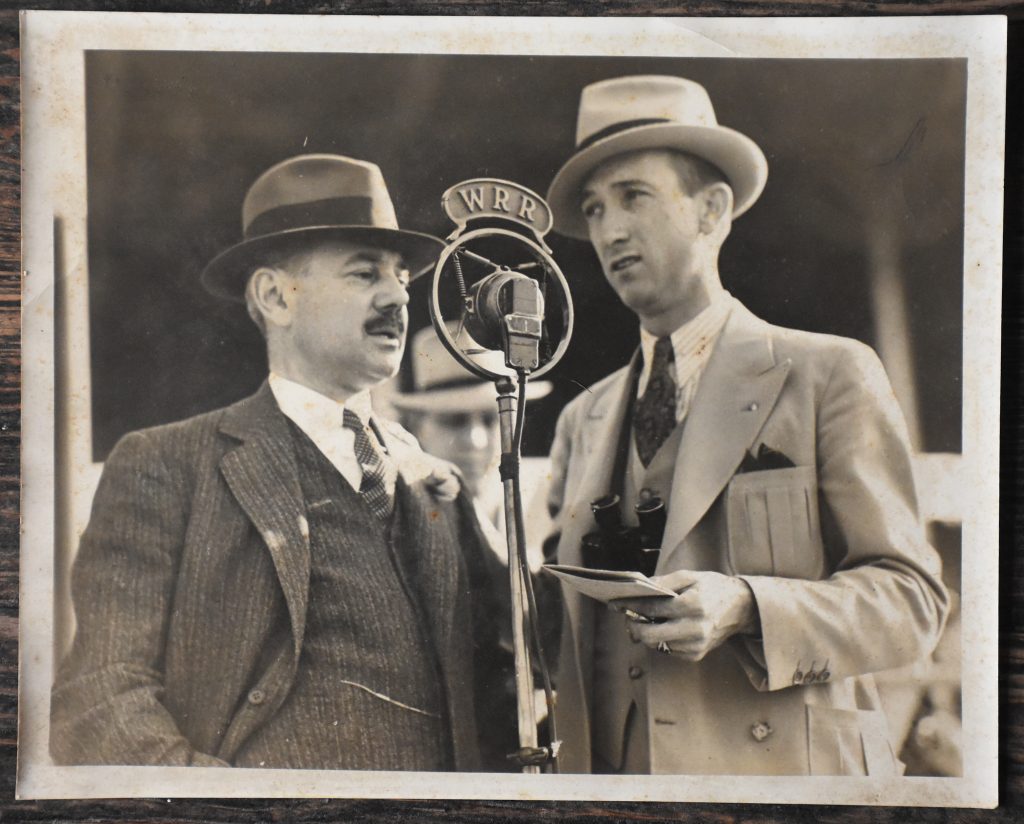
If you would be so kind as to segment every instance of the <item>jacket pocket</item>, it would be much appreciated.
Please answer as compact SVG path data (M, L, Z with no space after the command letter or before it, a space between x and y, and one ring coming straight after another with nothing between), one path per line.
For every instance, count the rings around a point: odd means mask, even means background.
M833 775L878 777L899 776L903 771L903 764L896 758L889 740L886 720L881 710L850 710L823 706L807 705L807 723L809 771L810 775Z
M817 580L825 575L825 561L820 528L817 479L815 467L800 466L737 474L727 487L726 504L729 561L735 574L773 576Z

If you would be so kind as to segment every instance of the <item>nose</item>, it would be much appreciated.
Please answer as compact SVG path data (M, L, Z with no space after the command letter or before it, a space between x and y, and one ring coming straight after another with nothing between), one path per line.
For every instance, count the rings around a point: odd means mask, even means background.
M374 302L375 308L381 311L404 307L409 303L410 297L406 286L400 276L400 272L394 271L382 272Z
M479 415L473 415L470 419L466 434L466 438L469 448L476 450L482 451L489 447L490 439L490 432L485 419Z
M630 229L628 217L620 210L607 206L602 215L590 225L590 231L591 241L598 250L614 249L629 239L630 235Z

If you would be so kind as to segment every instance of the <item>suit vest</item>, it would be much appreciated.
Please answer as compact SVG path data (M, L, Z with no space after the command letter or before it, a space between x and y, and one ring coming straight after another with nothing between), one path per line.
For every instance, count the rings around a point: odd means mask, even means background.
M648 655L657 654L642 644L632 642L627 634L625 617L598 604L595 623L594 646L594 699L592 713L593 749L612 769L623 769L627 724L647 724L646 698ZM638 523L633 507L644 488L663 499L667 507L671 500L672 484L685 421L679 423L658 450L648 467L644 468L638 457L627 417L619 449L625 451L625 460L619 460L618 478L612 477L613 488L618 489L623 502L621 507L623 522L633 525ZM629 771L646 770L643 765L632 764ZM630 722L630 709L636 706L635 718ZM647 753L635 753L646 759Z
M445 770L453 767L445 694L436 654L420 604L413 547L403 538L407 489L399 479L392 522L387 525L374 515L362 498L300 429L289 422L293 436L310 534L311 571L306 633L294 685L280 710L246 742L235 760L236 765L293 768L405 770Z

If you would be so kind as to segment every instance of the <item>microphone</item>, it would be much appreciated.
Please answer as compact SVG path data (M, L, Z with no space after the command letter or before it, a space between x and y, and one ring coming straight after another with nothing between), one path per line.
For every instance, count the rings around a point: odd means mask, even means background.
M538 283L526 275L504 268L478 281L467 291L465 329L483 346L494 349L500 349L505 353L506 365L518 371L533 372L539 366L541 333L544 316L544 300Z
M552 225L551 210L542 198L527 188L508 181L486 178L467 180L448 189L442 197L442 206L456 226L435 266L430 308L432 322L444 346L461 365L479 377L495 381L515 376L536 378L554 367L566 351L573 328L573 306L567 283L543 238ZM502 351L508 373L490 371L471 358L482 349ZM454 336L449 330L448 320L456 320Z

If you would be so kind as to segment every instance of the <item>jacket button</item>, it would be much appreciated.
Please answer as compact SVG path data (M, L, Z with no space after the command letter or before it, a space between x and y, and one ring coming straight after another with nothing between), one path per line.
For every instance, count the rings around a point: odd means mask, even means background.
M257 688L250 691L248 695L248 702L254 705L262 705L266 699L266 693L261 689Z
M773 729L767 721L763 721L755 723L751 726L750 731L753 738L758 742L762 742L768 738L773 733Z
M635 680L640 678L643 676L644 672L642 668L638 666L631 666L628 671L628 675L630 679Z

